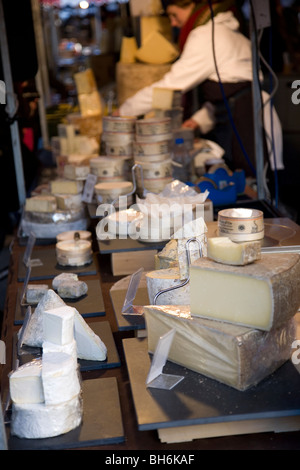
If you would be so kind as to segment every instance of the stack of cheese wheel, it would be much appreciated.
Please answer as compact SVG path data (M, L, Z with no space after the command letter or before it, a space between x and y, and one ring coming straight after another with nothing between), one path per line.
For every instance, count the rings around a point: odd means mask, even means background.
M172 181L172 163L170 151L172 136L172 125L170 117L160 119L152 118L141 119L136 122L136 137L133 145L134 157L135 163L141 165L143 173L144 186L146 190L157 193L163 190L166 185ZM141 184L140 179L137 183Z
M81 240L78 232L75 232L73 239L66 240L57 242L56 247L56 255L58 264L62 266L83 266L90 263L92 260L92 255L91 240Z
M127 117L123 117L103 116L103 122L102 145L103 153L111 157L118 157L123 156L132 157L132 144L134 139L135 131L135 126L136 118L131 116Z
M129 163L130 157L118 157L112 158L108 156L99 156L94 158L90 162L90 170L91 174L97 176L97 182L106 182L123 181L128 179L129 167Z

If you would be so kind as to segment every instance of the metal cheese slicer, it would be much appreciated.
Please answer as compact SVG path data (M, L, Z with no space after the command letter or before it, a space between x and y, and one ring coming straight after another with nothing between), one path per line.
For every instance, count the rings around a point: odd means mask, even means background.
M196 242L198 244L200 257L201 259L203 256L203 242L201 242L196 238L194 237L189 239L186 243L186 249L188 262L188 266L190 266L191 262L190 249L190 245L192 242ZM160 291L155 295L153 303L156 305L157 298L161 295L167 292L169 292L183 287L188 284L190 280L190 276L188 276L188 278L182 282L182 283Z
M137 189L136 174L136 170L139 169L140 171L140 181L142 193L142 197L145 198L147 190L146 192L144 185L143 170L141 165L139 164L134 164L131 169L132 176L133 188L130 192L122 196L122 197L127 198L132 195L136 193ZM119 198L114 199L111 204L114 206L118 202Z

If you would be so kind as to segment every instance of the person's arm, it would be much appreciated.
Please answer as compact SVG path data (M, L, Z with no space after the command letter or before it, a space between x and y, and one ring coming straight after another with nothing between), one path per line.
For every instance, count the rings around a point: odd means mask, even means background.
M212 55L206 52L211 49L210 29L206 27L199 27L190 33L190 34L180 58L172 65L170 71L166 73L162 79L140 90L133 96L127 99L120 107L118 111L119 115L143 115L152 110L152 95L154 87L160 87L180 90L184 93L203 81L211 75L214 71L214 65Z
M215 124L214 106L209 101L203 104L202 108L195 113L188 119L183 123L183 127L186 127L194 129L199 129L202 134L206 134L214 128Z

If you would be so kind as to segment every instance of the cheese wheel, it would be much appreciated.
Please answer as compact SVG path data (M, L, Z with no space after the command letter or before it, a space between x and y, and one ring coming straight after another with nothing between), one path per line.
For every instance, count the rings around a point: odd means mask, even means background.
M190 288L188 283L182 287L177 288L175 287L182 284L180 277L179 270L176 268L170 268L166 269L162 269L151 271L146 274L147 287L149 299L150 304L154 304L154 299L157 293L165 289L173 288L168 292L162 294L158 296L157 301L157 305L189 305L190 301Z

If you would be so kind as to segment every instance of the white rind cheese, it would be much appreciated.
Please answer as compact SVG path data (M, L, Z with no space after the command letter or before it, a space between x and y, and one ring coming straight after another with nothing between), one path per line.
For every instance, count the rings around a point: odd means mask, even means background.
M9 374L9 383L10 395L13 402L19 404L23 404L44 403L44 394L41 376L42 372L42 359L35 359L21 366Z
M48 290L48 285L44 284L28 284L26 291L26 302L29 304L38 304L39 302L47 292Z
M75 312L74 329L74 333L77 346L77 357L80 359L98 361L102 361L106 360L107 356L107 349L105 345L98 335L96 335L86 322L78 311Z
M73 358L74 366L74 367L77 366L77 347L75 339L73 339L73 341L67 344L63 345L58 345L58 344L47 341L43 341L42 345L43 355L50 353L63 353L67 354Z
M79 298L87 294L88 290L88 285L83 281L78 280L76 281L65 281L60 283L57 289L57 291L58 295L65 299L74 299Z
M11 434L21 438L32 439L36 439L54 437L68 432L78 427L82 421L82 401L81 396L77 396L69 401L56 405L46 405L45 403L35 404L17 404L13 403L12 407Z
M61 273L53 278L52 282L52 286L54 290L57 290L60 284L67 281L67 282L74 281L78 281L78 275L75 273Z
M59 345L64 345L68 344L72 342L74 338L74 319L76 310L72 307L68 306L63 306L50 310L46 310L43 315L43 331L43 340L55 343Z
M45 353L43 350L42 365L42 379L45 402L46 405L56 405L70 400L79 395L81 388L77 366L75 368L72 356L62 352L57 352Z
M50 288L38 304L31 316L28 324L24 333L23 343L28 346L41 348L44 338L43 315L46 310L50 310L59 307L66 306L65 302Z
M238 390L243 391L255 385L275 371L291 357L291 346L295 337L295 324L294 319L287 321L285 325L266 333L258 330L217 321L204 319L191 316L191 312L189 306L144 306L144 311L148 336L148 351L154 354L159 338L173 328L177 329L169 352L168 360L230 386Z
M214 261L225 264L234 265L240 265L242 266L253 262L261 258L261 245L260 241L254 241L239 243L234 242L230 238L226 237L215 237L207 239L207 256Z
M233 266L217 263L206 258L198 259L190 268L190 302L192 315L238 324L267 331L285 324L298 310L300 303L300 255L293 253L262 253L260 260L244 266Z
M168 268L166 269L160 269L146 273L146 278L148 294L150 303L154 305L154 299L157 293L165 289L174 288L177 286L182 284L184 282L180 279L179 268ZM190 305L190 287L188 282L185 286L174 289L168 292L163 293L158 296L156 304L159 305Z

